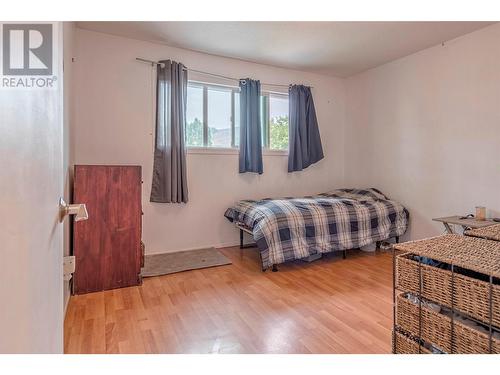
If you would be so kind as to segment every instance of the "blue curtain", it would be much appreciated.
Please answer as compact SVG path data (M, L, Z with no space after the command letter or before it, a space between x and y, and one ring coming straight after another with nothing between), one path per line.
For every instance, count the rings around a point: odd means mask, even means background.
M300 171L324 158L324 157L312 94L310 87L299 85L291 85L289 92L289 149L288 172Z
M247 78L240 80L240 139L239 162L239 173L251 172L263 174L262 149L261 124L260 115L260 81Z

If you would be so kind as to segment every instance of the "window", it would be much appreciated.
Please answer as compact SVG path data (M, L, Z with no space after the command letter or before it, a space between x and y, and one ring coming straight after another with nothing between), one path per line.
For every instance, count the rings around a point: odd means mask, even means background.
M189 81L187 92L186 147L238 148L239 144L240 122L240 97L238 89L230 88L224 86L204 84ZM264 149L281 150L288 150L288 94L264 93L261 97L261 111L262 139Z
M269 133L265 139L264 143L269 149L278 150L288 150L289 130L289 120L288 113L289 111L288 96L284 95L268 94L267 99L269 104L265 107L268 112L264 120L268 123L263 127Z

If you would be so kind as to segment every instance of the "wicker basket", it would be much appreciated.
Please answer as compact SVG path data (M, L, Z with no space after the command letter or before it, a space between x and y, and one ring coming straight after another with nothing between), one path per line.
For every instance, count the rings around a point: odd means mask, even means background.
M452 295L453 295L454 308L486 324L489 324L490 316L489 309L490 283L456 273L454 275L454 293L452 294L452 275L451 271L423 264L421 264L422 286L422 297L450 308L452 307ZM416 294L419 294L419 262L411 259L412 255L408 253L396 256L396 272L397 288ZM497 327L500 327L500 285L492 285L492 295L493 309L492 324Z
M493 277L500 278L500 242L473 237L454 234L449 234L426 239L413 241L393 245L394 248L405 253L412 253L457 266Z
M445 352L450 353L470 354L489 353L489 335L463 324L458 321L454 321L454 334L452 339L452 323L451 318L443 314L431 310L422 305L421 312L421 338L426 342L430 342L441 349ZM409 301L403 293L397 296L397 306L396 325L413 336L419 337L419 306ZM500 353L500 341L492 338L492 353Z
M426 347L420 346L420 353L419 350L419 346L418 342L407 336L399 332L395 332L394 339L395 337L395 354L432 354Z
M467 230L463 233L469 236L475 237L496 241L500 241L500 224L496 224L498 225L493 225L481 228L474 229L470 230Z

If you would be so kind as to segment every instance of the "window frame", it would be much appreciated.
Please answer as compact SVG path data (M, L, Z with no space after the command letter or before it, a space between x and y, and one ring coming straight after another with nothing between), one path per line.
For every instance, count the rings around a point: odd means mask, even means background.
M203 142L204 146L190 146L186 144L187 153L194 154L239 154L239 147L235 143L235 95L241 92L238 87L215 83L211 83L193 80L188 80L188 87L202 88L203 92ZM231 147L212 147L207 145L208 141L208 132L209 128L208 119L208 91L210 88L217 90L223 90L231 93L231 115L230 119L231 127ZM270 149L270 96L286 98L288 99L289 95L285 93L268 91L261 91L261 108L264 107L264 114L265 124L262 124L262 128L266 133L263 139L263 147L262 154L268 156L273 156L288 155L288 150Z

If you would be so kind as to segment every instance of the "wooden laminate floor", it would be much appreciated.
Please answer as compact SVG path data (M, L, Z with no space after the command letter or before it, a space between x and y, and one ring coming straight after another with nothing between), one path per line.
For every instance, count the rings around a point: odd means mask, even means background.
M300 261L280 266L279 273L261 272L256 249L241 249L234 247L220 250L233 261L232 265L190 271L145 279L142 286L126 288L71 297L66 316L64 333L65 353L389 353L391 349L392 303L392 259L390 254L379 251L370 254L352 250L344 261L340 255L330 255L310 264Z

